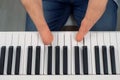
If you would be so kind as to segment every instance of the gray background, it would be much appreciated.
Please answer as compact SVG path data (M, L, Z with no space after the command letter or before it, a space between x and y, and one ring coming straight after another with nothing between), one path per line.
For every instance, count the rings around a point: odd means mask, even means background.
M24 30L25 26L25 11L23 7L20 2L20 0L0 0L0 31L14 31L19 30L20 31ZM120 9L119 7L118 16L118 28L117 26L118 29L116 30L120 30ZM73 21L71 21L71 17L70 17L66 24L67 25L75 24L75 22Z

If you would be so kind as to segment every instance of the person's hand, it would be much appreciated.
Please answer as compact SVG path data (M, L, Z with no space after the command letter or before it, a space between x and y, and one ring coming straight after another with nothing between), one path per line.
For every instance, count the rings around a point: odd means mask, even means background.
M49 29L49 28L44 17L42 5L42 0L21 0L22 3L26 10L29 14L35 25L37 29L44 44L47 45L51 44L53 40L53 36Z
M81 25L79 30L76 36L76 40L79 41L81 41L89 30L94 26L94 25L100 18L103 14L106 8L106 7L108 0L89 0L88 5L87 11L85 16L81 23Z
M41 37L43 42L45 45L49 45L52 44L53 38L53 34L52 36L51 32L43 32L42 34L41 32Z
M46 28L45 30L40 31L38 30L39 33L42 40L45 45L50 45L51 44L53 40L53 36L50 30L48 29L50 28Z

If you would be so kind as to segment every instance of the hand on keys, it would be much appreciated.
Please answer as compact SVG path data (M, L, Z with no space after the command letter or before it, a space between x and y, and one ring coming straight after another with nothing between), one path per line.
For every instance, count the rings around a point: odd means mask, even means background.
M43 31L39 31L41 37L44 44L47 45L51 44L53 40L53 36L49 29L47 29Z

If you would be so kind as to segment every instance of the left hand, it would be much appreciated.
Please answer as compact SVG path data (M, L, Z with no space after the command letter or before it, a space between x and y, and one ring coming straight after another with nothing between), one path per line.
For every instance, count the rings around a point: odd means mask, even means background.
M108 0L89 0L88 4L88 8L87 9L86 14L83 20L82 20L80 28L76 36L76 40L79 41L81 41L89 30L91 29L100 18L103 14L106 8L106 7Z

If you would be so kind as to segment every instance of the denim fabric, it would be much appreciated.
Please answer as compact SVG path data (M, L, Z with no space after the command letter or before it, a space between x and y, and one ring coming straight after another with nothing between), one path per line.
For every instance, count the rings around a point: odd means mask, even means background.
M73 16L75 19L77 23L77 26L80 27L82 19L84 18L86 11L88 3L88 0L43 0L43 6L44 16L47 23L51 31L58 31L63 27L67 20L70 14L73 14ZM116 30L117 18L117 10L118 6L117 5L113 0L109 0L107 4L106 10L105 11L103 15L99 20L93 27L91 30L94 31L112 31ZM26 20L26 29L24 30L29 31L35 31L37 30L29 15L27 13Z
M120 4L120 0L114 0L119 7Z

